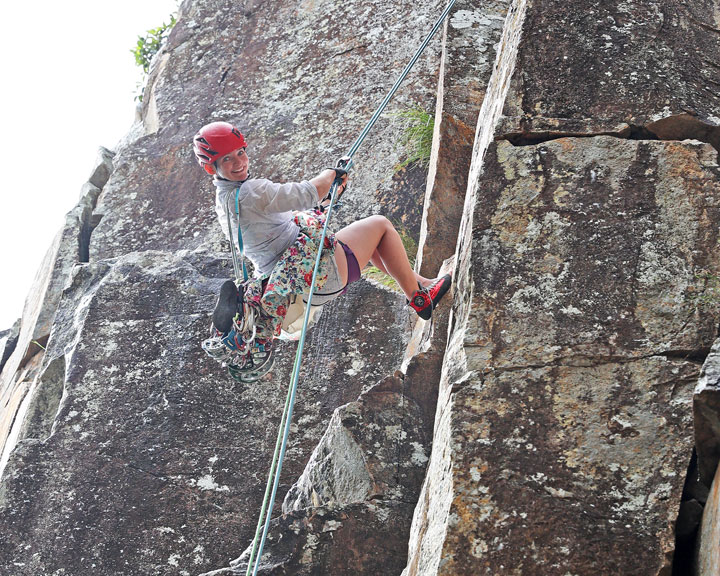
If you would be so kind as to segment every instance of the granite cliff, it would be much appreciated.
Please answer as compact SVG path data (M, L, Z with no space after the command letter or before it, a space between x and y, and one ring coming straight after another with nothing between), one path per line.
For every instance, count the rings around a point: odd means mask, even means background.
M411 318L400 295L364 279L324 311L309 340L278 505L259 573L404 575L547 574L717 575L720 571L720 249L720 10L714 2L669 0L590 2L543 0L460 0L392 104L393 111L414 104L436 112L431 166L397 170L401 126L389 117L380 122L356 158L356 170L335 227L373 213L385 214L419 241L417 266L427 275L443 268L454 273L454 291L431 325ZM298 179L318 171L344 153L442 9L442 4L304 1L295 3L216 0L185 0L166 44L155 58L137 122L114 151L105 150L42 264L19 324L0 334L0 469L0 573L14 576L244 574L295 347L284 343L274 373L253 387L238 386L200 349L218 287L231 273L228 250L212 212L213 187L194 162L189 141L202 123L224 118L247 133L255 173L274 179Z

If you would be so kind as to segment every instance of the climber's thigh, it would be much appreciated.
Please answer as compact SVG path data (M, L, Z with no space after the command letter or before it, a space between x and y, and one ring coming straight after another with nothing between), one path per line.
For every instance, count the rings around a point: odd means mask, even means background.
M392 226L388 220L383 216L376 215L368 217L353 223L337 232L336 237L343 242L348 245L354 254L361 270L365 267L375 252L382 238L389 226Z

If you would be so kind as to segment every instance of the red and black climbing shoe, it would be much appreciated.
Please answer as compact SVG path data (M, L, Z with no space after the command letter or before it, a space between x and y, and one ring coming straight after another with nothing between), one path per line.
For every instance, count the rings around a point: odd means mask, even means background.
M415 292L409 302L409 304L417 313L422 319L426 320L430 319L433 310L451 286L452 281L450 275L446 275L439 278L428 287L422 287Z
M238 288L232 280L228 280L222 285L218 299L212 318L213 324L217 330L224 334L228 333L233 327L233 321L238 314L242 315L243 307L243 300L242 295Z

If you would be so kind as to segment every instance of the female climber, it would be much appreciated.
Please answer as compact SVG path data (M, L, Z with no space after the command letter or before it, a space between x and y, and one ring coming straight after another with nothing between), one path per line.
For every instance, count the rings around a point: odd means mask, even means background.
M255 299L259 309L255 311L267 329L256 334L270 347L272 337L279 335L290 296L309 292L319 235L323 222L322 210L329 202L328 194L335 178L342 178L336 193L343 194L347 185L347 173L340 169L326 169L310 180L280 184L261 178L252 178L246 140L237 128L226 122L214 122L203 126L194 138L194 152L199 163L212 176L216 191L216 211L225 236L253 263L255 277L268 280L261 284ZM349 284L359 279L362 270L369 262L394 278L419 316L427 320L451 284L450 275L430 280L412 270L400 236L386 217L375 215L356 221L326 239L323 258L312 300L312 305L321 305L343 293ZM212 321L219 332L227 333L243 312L242 303L248 300L248 294L239 293L230 281L222 287ZM342 248L335 251L336 243Z

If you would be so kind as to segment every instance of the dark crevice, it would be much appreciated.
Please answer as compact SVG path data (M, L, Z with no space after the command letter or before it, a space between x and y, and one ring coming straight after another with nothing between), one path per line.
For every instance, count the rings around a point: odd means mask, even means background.
M102 219L102 215L98 214L92 214L89 218L82 222L79 238L79 263L88 263L89 261L90 242L92 233Z
M675 525L675 550L672 562L672 576L685 576L693 573L694 552L704 507L709 493L708 488L699 481L696 451L693 449L682 494L679 510Z
M608 136L631 140L678 141L692 139L707 143L713 146L716 150L720 151L720 127L708 123L689 113L685 113L664 118L655 122L651 122L645 126L629 124L623 129L618 131L605 131L584 133L564 131L513 132L500 136L497 140L506 140L515 146L533 146L549 141L564 138L590 138L600 136Z
M331 57L333 58L345 55L355 50L355 47L351 47L351 48L345 50L334 54Z
M506 140L515 146L534 146L546 142L563 138L590 138L600 136L611 136L621 138L626 138L618 132L576 133L578 132L546 131L539 132L514 132L506 134L498 138L498 140Z
M642 126L630 125L627 129L619 133L619 137L631 140L650 140L657 141L661 139L646 127Z
M50 335L43 335L31 341L27 348L26 352L17 369L17 373L28 364L33 357L39 353L44 352Z
M702 348L694 350L671 350L658 354L658 356L662 356L670 360L678 360L687 361L703 365L711 349L709 348Z

